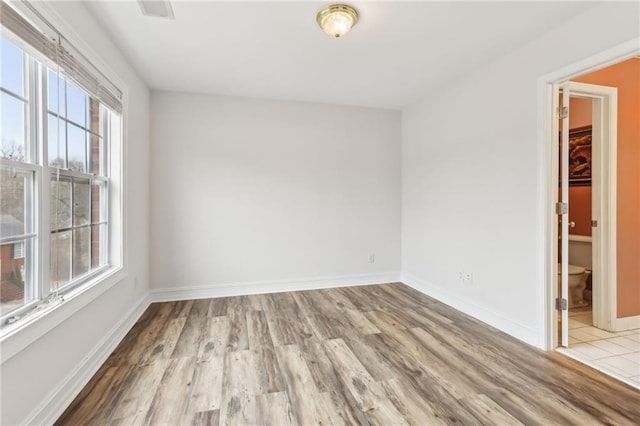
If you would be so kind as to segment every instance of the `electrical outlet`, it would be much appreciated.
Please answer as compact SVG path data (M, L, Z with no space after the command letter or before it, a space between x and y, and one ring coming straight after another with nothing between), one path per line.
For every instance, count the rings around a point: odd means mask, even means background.
M371 253L369 256L368 261L370 263L375 263L375 253Z
M458 273L458 280L461 284L465 284L468 285L472 284L473 279L472 272L460 271Z

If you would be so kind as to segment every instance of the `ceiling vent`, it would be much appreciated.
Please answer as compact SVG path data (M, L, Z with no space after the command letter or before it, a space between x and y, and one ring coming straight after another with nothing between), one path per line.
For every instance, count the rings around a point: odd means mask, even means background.
M161 18L174 19L174 15L171 4L168 0L138 0L138 3L144 16L158 17Z

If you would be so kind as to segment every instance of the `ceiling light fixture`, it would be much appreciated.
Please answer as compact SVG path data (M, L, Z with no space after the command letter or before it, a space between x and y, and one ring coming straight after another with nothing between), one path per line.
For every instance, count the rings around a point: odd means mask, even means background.
M345 35L358 20L358 15L356 10L350 6L342 4L334 4L319 11L316 18L319 25L329 36L337 38Z

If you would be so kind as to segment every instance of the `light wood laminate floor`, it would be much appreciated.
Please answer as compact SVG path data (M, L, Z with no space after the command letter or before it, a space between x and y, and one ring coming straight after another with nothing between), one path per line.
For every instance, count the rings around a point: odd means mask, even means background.
M381 285L152 304L58 421L58 425L136 425L266 424L270 425L357 424L399 425L489 424L493 425L534 424L590 425L595 424L640 425L640 392L560 354L536 350L402 284Z

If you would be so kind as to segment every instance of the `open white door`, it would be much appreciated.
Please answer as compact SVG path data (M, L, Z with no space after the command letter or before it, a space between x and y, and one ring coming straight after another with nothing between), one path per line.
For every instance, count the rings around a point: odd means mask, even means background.
M592 100L592 230L592 243L593 325L604 330L615 331L622 328L618 328L616 285L616 224L617 200L616 196L617 156L617 88L605 86L573 82L567 82L561 87L572 97Z
M559 234L560 240L560 272L559 276L561 285L558 299L557 306L561 313L561 346L568 347L569 343L569 336L568 303L569 298L568 291L568 247L569 225L568 217L569 199L569 164L568 160L569 154L569 100L570 96L569 83L560 85L562 101L558 111L561 122L560 167L560 201L556 206L556 212L559 216L561 225Z

